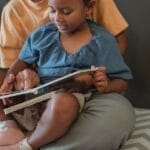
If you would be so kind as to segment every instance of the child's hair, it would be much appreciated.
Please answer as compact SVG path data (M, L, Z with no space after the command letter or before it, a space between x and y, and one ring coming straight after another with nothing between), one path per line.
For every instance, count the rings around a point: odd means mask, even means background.
M83 2L86 4L84 5L88 5L91 0L83 0Z

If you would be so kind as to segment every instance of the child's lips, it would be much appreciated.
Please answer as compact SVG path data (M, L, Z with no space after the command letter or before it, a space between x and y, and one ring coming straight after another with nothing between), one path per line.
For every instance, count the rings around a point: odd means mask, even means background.
M57 27L62 30L66 29L68 27L66 25L62 25L61 23L61 25L57 24Z

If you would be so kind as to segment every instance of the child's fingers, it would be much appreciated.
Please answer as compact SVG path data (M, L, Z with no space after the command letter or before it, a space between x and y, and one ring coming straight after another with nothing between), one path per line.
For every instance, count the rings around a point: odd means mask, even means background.
M16 77L12 74L9 74L7 81L8 84L14 82L15 78Z
M6 100L4 99L2 99L2 102L5 107L7 104Z
M92 72L93 70L94 72L97 68L93 65L91 67Z
M22 72L19 72L16 77L15 88L17 90L23 90L24 88L24 77Z
M103 67L98 67L97 70L97 72L101 72L106 73L106 67L102 66Z
M98 81L96 80L102 80L104 77L104 79L107 78L107 74L106 74L105 70L98 70L100 71L96 71L94 75L94 80Z
M14 86L18 89L16 90L24 90L29 89L33 87L34 87L34 86L39 84L39 78L35 72L29 69L26 69L17 74L16 79L16 86Z
M14 84L9 84L11 83L7 84L9 83L2 85L0 89L0 95L5 95L7 93L12 91L13 85Z
M97 76L102 73L102 72L106 74L106 67L103 66L99 67L91 66L91 70L96 72L93 74L96 76Z
M37 73L30 69L26 69L23 71L24 77L24 89L28 89L33 88L33 87L38 85L40 81L39 76L38 77Z
M102 74L96 76L96 74L94 80L95 82L99 82L107 80L107 76L106 78L105 74L104 74L100 73Z
M24 90L32 88L32 85L31 80L27 79L24 81Z
M93 71L103 70L105 67L97 67L93 65L91 67L92 72Z
M9 99L2 99L2 102L4 106L8 106L12 104L13 104L13 100Z

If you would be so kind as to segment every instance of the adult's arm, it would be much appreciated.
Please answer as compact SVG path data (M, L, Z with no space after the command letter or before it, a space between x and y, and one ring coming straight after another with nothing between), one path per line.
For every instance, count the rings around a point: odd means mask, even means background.
M29 34L35 29L41 25L49 21L48 9L47 5L47 1L43 1L38 5L30 0L10 0L9 2L4 8L2 12L1 22L0 27L0 67L3 68L9 68L14 61L18 58L18 55L23 44ZM31 7L28 6L32 5L31 6Z
M116 35L116 38L119 45L121 54L124 56L127 50L127 40L126 31L121 32L120 34Z
M125 54L126 50L126 35L125 33L128 26L128 24L120 12L113 0L97 0L96 3L96 5L94 9L93 16L93 20L95 21L102 26L108 30L111 34L115 36L117 40L120 47L121 53L123 55Z

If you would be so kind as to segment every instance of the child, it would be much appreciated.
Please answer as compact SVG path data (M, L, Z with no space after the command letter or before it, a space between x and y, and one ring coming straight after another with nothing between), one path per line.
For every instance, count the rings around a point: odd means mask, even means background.
M18 140L11 142L7 141L7 146L1 146L0 150L10 149L27 150L36 149L63 136L68 130L77 117L80 111L83 108L85 100L84 94L81 93L83 88L90 90L94 85L99 92L104 93L114 92L121 93L126 89L127 85L126 80L131 79L132 77L130 70L124 62L119 51L116 41L113 36L108 33L102 28L98 26L93 22L87 20L87 16L90 14L95 3L95 0L49 0L48 2L50 10L50 16L52 23L49 23L41 27L31 34L25 43L19 56L19 58L9 70L6 76L3 84L1 88L1 93L12 91L16 75L21 71L25 69L30 65L36 63L38 75L42 84L77 70L90 68L92 65L97 66L93 68L97 70L93 77L88 74L80 76L74 79L74 82L77 86L77 90L73 88L68 93L67 91L56 93L46 104L39 121L32 133L25 138L25 135L19 135L21 131L17 134L20 136L20 143ZM11 125L8 123L6 132L8 132ZM9 101L5 100L6 105L10 103ZM8 119L3 116L1 120Z
M1 19L0 42L0 77L1 75L0 81L0 85L1 87L3 81L6 74L6 72L11 65L17 58L20 51L24 42L27 37L31 32L32 31L43 24L49 21L49 14L48 1L46 0L10 0L12 1L6 0L1 0L0 3L5 3L9 2L4 8ZM128 26L127 22L125 20L119 11L114 1L110 0L98 0L92 14L92 19L104 27L111 33L115 36L120 47L121 53L124 55L126 51L126 37L125 33ZM27 72L27 76L30 76L30 72ZM30 85L32 82L32 78L29 82ZM18 76L22 78L23 78L23 75Z

